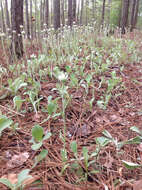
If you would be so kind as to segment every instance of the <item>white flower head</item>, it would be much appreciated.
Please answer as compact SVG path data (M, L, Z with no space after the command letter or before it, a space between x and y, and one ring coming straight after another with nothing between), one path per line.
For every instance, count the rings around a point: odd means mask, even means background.
M67 74L63 72L59 72L58 77L57 77L59 81L65 81L68 77L68 75Z

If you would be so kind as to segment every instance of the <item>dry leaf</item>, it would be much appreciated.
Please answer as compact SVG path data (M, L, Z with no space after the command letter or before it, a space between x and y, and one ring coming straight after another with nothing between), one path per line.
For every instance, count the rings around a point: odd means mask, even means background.
M7 167L9 168L13 168L18 166L23 165L24 161L25 163L29 157L29 153L27 152L23 152L25 153L22 153L18 155L15 155L11 158L12 159L7 162Z
M2 176L1 178L5 178L9 180L12 184L16 184L18 181L18 175L14 173L10 173L10 174ZM22 183L26 186L27 186L31 184L35 181L39 179L39 176L33 176L35 177L31 176L33 177L27 179Z
M12 184L16 184L18 181L17 176L18 175L14 173L10 173L10 174L2 176L1 178L5 178L9 180Z
M112 166L113 160L114 162L113 156L112 158L109 152L109 154L107 153L106 161L104 165L106 168L110 169Z

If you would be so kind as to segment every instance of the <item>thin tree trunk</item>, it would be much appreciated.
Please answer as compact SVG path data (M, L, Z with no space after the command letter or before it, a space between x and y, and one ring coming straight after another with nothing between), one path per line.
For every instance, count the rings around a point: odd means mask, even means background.
M54 0L54 29L57 30L58 30L59 27L60 29L60 1L58 0Z
M5 0L5 4L6 12L6 23L8 28L10 29L10 21L9 17L8 4L7 0Z
M79 25L79 19L80 7L80 0L78 2L77 15L77 22Z
M32 14L32 0L30 0L30 17L31 31L31 39L33 39L33 22L34 22Z
M37 0L33 0L35 1L35 38L37 38L38 29L37 24L38 26L37 15Z
M106 0L103 0L102 15L101 24L103 29L104 26L104 22L105 14L105 6Z
M65 21L64 8L64 0L62 0L61 3L61 17L62 25L64 26L65 25Z
M126 1L123 0L122 5L122 9L121 24L121 33L124 34L125 34L128 21L129 6L129 0L124 0Z
M73 19L72 5L73 1L72 3L72 0L68 0L68 24L71 28L72 27Z
M45 7L45 22L48 28L49 26L49 0L46 0Z
M80 20L80 25L84 24L83 23L83 14L84 4L84 0L81 0L81 7Z
M26 10L26 22L27 36L29 40L30 38L30 30L29 17L29 13L28 4L28 0L25 0Z
M133 28L135 28L137 23L138 14L139 4L139 0L136 0L136 4L135 8L134 17Z
M73 14L73 21L76 22L76 0L73 0L73 10L72 8Z
M51 22L50 20L52 27L54 24L54 20L53 22L54 17L53 19L54 15L54 2L53 1L55 0L51 0Z
M43 23L44 21L43 22L44 18L44 7L43 9L44 5L43 7L43 1L41 0L40 5L40 29L43 30Z
M1 2L1 11L2 25L2 31L5 33L6 32L6 28L4 14L2 1Z
M23 0L11 0L11 19L12 27L12 31L15 31L13 32L12 33L11 53L11 56L12 60L10 61L13 61L14 55L19 59L20 58L23 56L23 43L22 38L20 25L23 25Z
M92 14L93 20L95 17L95 4L94 0L92 0Z
M86 26L88 23L88 8L89 4L88 0L86 0Z
M111 14L110 16L111 12L111 6L112 0L108 0L108 26L110 23L110 18Z

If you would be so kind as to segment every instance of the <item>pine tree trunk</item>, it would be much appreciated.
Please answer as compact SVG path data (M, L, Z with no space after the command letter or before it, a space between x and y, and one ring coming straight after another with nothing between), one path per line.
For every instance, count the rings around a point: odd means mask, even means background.
M8 28L10 29L10 21L9 17L8 4L7 0L5 0L5 4L6 12L6 23Z
M108 26L110 23L110 18L111 14L110 16L111 12L111 6L112 0L109 0L108 3Z
M105 6L106 0L103 0L102 15L101 24L103 29L104 26L104 22L105 14Z
M49 0L46 0L45 7L45 22L48 28L49 26Z
M27 38L30 39L30 32L29 19L29 13L28 4L28 0L25 0L26 10L26 24L27 34Z
M84 4L84 0L81 0L81 7L80 20L80 25L84 24L83 23L83 14Z
M54 8L54 29L57 30L58 30L59 27L60 29L60 1L58 0L54 0L54 4L53 2L54 6L53 4Z
M88 23L88 7L89 3L88 0L86 0L86 26Z
M34 27L35 33L35 38L37 38L38 28L37 24L38 26L37 16L37 0L33 0L35 1L35 20L34 24L35 28Z
M44 15L44 11L43 6L44 8L43 3L43 1L41 0L40 5L40 30L43 30L43 23L44 17L43 19Z
M77 22L79 25L79 20L80 8L80 0L78 2L77 15Z
M5 19L4 14L2 0L1 3L1 12L2 26L2 30L5 34L6 30Z
M129 0L124 0L126 1L122 0L122 9L121 24L121 33L124 34L125 34L127 25L128 24L128 20L129 6Z
M32 0L30 0L30 19L31 29L30 27L31 33L31 39L33 39L33 22L34 22L32 14Z
M73 4L72 0L68 0L68 26L72 27L73 22L73 18L72 5Z
M93 20L95 17L95 4L94 0L92 0L92 14Z
M11 56L12 60L11 61L15 60L14 59L14 56L19 59L20 58L23 56L23 43L22 39L21 30L20 26L22 25L23 27L23 0L11 0L11 18L12 30L12 34L11 51Z
M139 4L139 0L136 0L136 3L134 15L133 28L135 28L137 23L138 14Z
M64 8L64 0L62 0L61 3L61 17L62 25L64 26L65 25L65 21Z
M73 0L73 10L72 8L73 14L73 21L76 22L76 0Z

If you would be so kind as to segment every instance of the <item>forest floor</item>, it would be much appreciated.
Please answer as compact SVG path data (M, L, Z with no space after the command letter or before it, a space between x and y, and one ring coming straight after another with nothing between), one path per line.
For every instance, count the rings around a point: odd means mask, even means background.
M108 71L105 71L104 75L105 79L109 78L112 71L115 71L117 77L122 79L117 86L112 92L112 96L109 101L105 110L97 105L97 102L108 87L105 83L98 87L101 80L101 76L94 76L95 90L95 99L90 110L87 101L92 99L92 85L89 86L87 96L85 96L83 86L78 88L74 87L68 88L68 92L72 97L71 101L66 108L65 114L66 122L66 142L65 146L67 153L67 160L63 160L61 153L63 146L63 140L59 134L64 131L64 121L61 116L55 118L51 118L47 121L43 122L49 114L39 109L37 113L33 111L29 111L29 102L23 102L22 107L27 112L19 112L13 109L13 97L10 95L0 100L0 110L2 114L13 120L14 123L19 123L19 129L12 130L8 128L3 131L0 140L0 177L7 178L13 182L17 181L17 174L24 169L31 169L30 174L34 177L27 182L26 190L46 190L50 189L81 190L133 190L142 190L142 144L129 141L139 135L130 129L133 125L142 130L142 58L137 62L121 62L120 65L110 66ZM30 140L32 136L31 132L32 128L36 124L40 124L43 128L45 132L50 131L53 135L43 143L42 147L37 151L32 150ZM41 87L38 95L44 97L40 102L41 109L47 105L47 98L50 94L55 99L59 96L57 92L50 89L56 88L57 80L46 75L46 80L40 81ZM32 167L35 162L35 156L37 156L42 148L48 150L48 155L32 169ZM77 141L77 159L70 147L70 142ZM29 47L29 54L36 53L38 54L38 50L34 46ZM4 64L4 56L1 48L0 51L0 64ZM139 32L132 40L138 42L139 39L142 39L142 36ZM87 62L84 72L89 74L91 71ZM99 145L95 142L98 137L103 137ZM7 75L2 80L7 86ZM142 51L142 46L139 42L138 50ZM24 90L20 90L19 94L25 98L23 94ZM127 142L121 148L119 142ZM121 37L125 39L131 38L131 35ZM59 107L62 107L62 102L57 100ZM86 153L82 151L83 146L87 148ZM7 189L6 186L0 186L1 190ZM104 136L104 129L109 133ZM129 162L127 168L125 163L124 161ZM82 62L78 62L79 68ZM100 152L95 151L98 147ZM61 69L64 71L64 65ZM120 68L124 66L122 71ZM5 94L4 90L1 94ZM93 152L95 156L91 156ZM135 167L132 163L136 163ZM81 53L80 57L84 55Z

